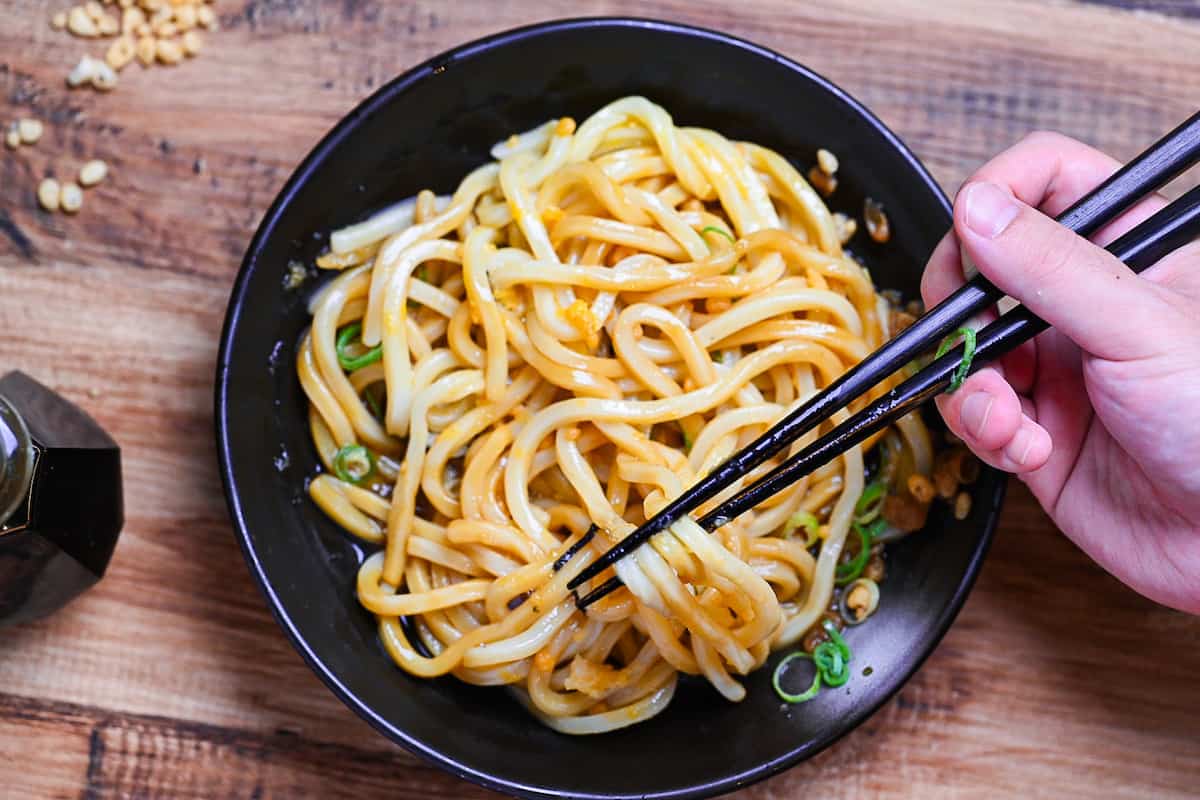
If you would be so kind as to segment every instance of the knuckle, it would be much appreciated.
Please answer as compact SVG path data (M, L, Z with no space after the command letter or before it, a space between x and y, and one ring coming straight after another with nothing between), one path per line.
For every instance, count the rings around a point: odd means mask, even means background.
M1086 243L1067 229L1054 225L1046 228L1044 235L1037 237L1027 237L1024 248L1026 255L1022 278L1032 286L1056 285L1068 280L1073 268L1088 255L1085 251Z
M1022 139L1020 145L1032 146L1040 148L1057 149L1072 141L1065 135L1056 131L1045 129L1039 129L1026 134Z

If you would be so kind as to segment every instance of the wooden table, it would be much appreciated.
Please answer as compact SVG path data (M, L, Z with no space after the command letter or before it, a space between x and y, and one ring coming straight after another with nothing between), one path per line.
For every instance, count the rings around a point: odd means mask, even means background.
M1190 113L1200 99L1200 5L1194 2L942 2L909 0L573 2L234 0L220 1L223 27L198 59L173 69L129 69L109 96L67 91L62 80L85 44L49 28L49 14L67 3L14 0L0 18L0 86L6 117L29 113L50 123L41 144L0 157L0 368L23 368L93 412L124 447L128 521L107 577L92 593L50 620L0 631L0 795L20 797L491 797L390 745L332 697L285 641L243 565L222 500L213 447L211 379L226 298L245 247L262 213L302 155L353 104L398 72L453 44L533 20L581 14L632 13L700 23L753 39L813 66L865 101L915 149L950 191L973 167L1032 128L1056 128L1126 158ZM920 673L869 723L814 760L742 793L747 798L866 796L1181 796L1200 792L1200 620L1154 606L1108 577L1058 534L1025 490L1014 483L994 548L959 621ZM113 171L77 216L49 215L35 209L34 186L47 169L66 176L92 155L106 158Z

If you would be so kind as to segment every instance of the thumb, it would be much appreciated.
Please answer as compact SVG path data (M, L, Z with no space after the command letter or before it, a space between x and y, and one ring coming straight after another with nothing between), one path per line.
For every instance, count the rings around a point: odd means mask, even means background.
M955 229L963 248L981 272L1000 289L1018 300L1085 350L1102 358L1114 360L1132 359L1151 355L1154 346L1144 336L1160 312L1161 300L1153 284L1142 279L1105 250L1083 238L1014 197L1007 188L983 181L968 184L958 195L955 206Z

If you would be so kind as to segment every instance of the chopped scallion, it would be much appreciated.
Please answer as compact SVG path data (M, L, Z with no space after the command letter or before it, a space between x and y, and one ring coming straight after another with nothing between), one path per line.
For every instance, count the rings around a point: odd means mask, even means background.
M370 477L374 470L374 460L370 452L361 445L348 445L341 448L335 455L332 462L334 473L338 479L357 485Z
M881 510L886 488L881 481L876 480L866 486L855 507L855 514L854 521L860 524L868 524L877 518Z
M875 537L884 527L887 523L882 519L877 519L873 524L865 525L856 522L852 524L852 528L859 535L860 547L858 553L851 561L838 565L835 574L835 582L838 586L847 584L857 579L861 574L870 558L870 548Z
M352 372L379 361L382 356L382 345L377 346L357 356L350 355L347 350L353 339L360 334L362 327L361 322L355 322L345 327L339 334L336 341L336 352L340 366L347 372Z
M946 391L947 395L954 392L961 386L970 370L976 349L976 333L971 327L962 327L945 338L939 346L935 354L935 359L940 358L948 352L955 344L956 337L962 337L964 350L961 361L954 371L949 385Z
M822 624L830 640L816 646L812 655L799 651L791 654L780 661L773 674L773 688L784 702L795 703L805 702L815 698L823 684L835 688L845 685L849 681L852 655L848 645L833 624L828 619ZM811 685L802 693L792 694L782 688L782 676L789 664L799 658L813 661L815 672Z
M706 226L699 231L702 235L709 232L713 232L725 237L727 239L732 243L736 245L736 239L731 233L717 226Z
M781 699L789 703L801 703L813 699L818 693L821 686L821 675L819 670L814 670L813 680L809 687L803 692L798 694L787 692L782 686L781 679L789 664L796 660L811 660L810 656L802 651L797 651L783 658L774 671L772 681L774 689Z
M804 529L806 536L805 548L810 547L816 543L819 537L820 522L812 512L802 510L792 515L785 524L783 531L785 537L789 536L796 530L800 528Z

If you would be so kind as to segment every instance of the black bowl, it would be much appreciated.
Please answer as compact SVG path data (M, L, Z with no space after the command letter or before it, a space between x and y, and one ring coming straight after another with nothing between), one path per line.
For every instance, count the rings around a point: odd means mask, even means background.
M733 705L699 682L683 681L669 710L646 723L598 737L569 737L541 727L502 690L471 687L450 679L419 681L398 669L381 649L371 617L358 604L352 587L364 551L307 500L303 486L317 465L305 422L305 400L293 370L294 346L309 320L304 307L309 291L285 291L283 284L289 261L309 262L323 245L319 233L355 221L373 209L426 188L449 192L469 170L486 160L490 144L556 116L584 117L615 97L639 93L666 107L678 123L704 126L770 146L801 165L812 164L817 147L828 147L842 159L833 208L857 215L868 193L887 207L894 235L887 245L875 245L860 234L852 244L881 284L915 296L924 259L950 223L949 204L931 177L901 142L859 103L818 75L771 51L721 34L674 24L628 19L592 19L554 22L507 32L459 48L418 66L381 89L339 123L301 164L266 215L250 246L232 294L221 344L216 385L217 433L222 479L244 554L278 621L304 658L337 696L389 738L468 780L525 797L653 798L706 796L738 788L811 756L866 719L912 675L947 630L973 583L997 518L1005 482L990 471L975 485L973 511L964 522L937 510L926 530L891 548L881 610L869 623L848 633L855 655L853 680L805 705L784 708L770 686L771 664L747 678L748 699Z

